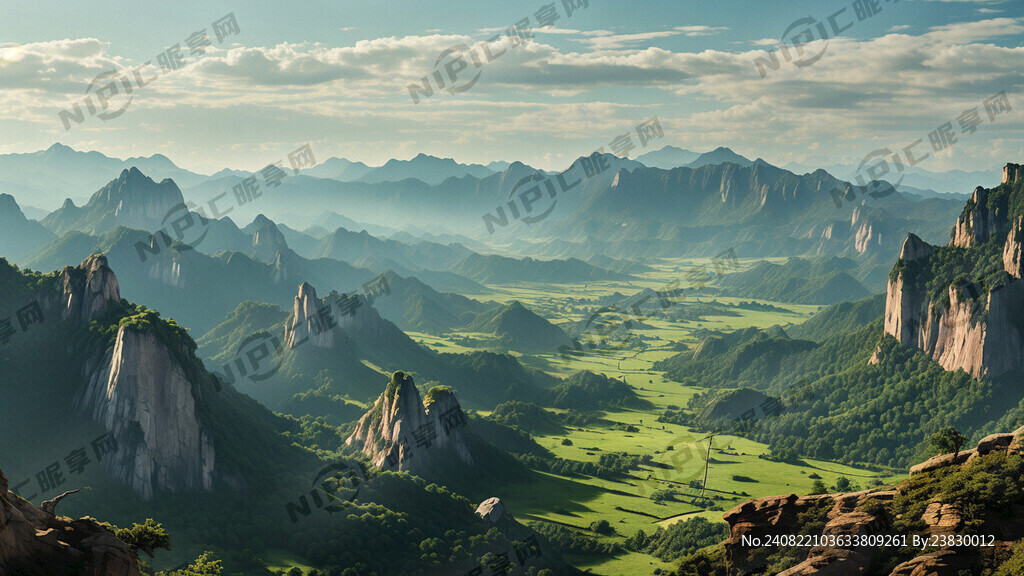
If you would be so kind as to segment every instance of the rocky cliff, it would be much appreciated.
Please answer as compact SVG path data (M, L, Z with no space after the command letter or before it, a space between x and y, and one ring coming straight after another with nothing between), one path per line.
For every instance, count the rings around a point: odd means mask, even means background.
M884 331L906 345L921 348L947 370L962 369L978 378L993 378L1024 371L1024 282L1021 278L1020 254L1023 235L1020 213L1024 204L1024 181L1017 177L1016 165L1006 165L1003 185L993 189L976 188L953 228L949 245L944 247L930 246L911 233L905 242L900 257L889 278Z
M316 290L310 285L304 282L299 286L298 293L295 298L291 315L286 325L285 336L286 345L293 349L301 345L306 345L319 348L332 348L334 344L334 336L335 314L331 305L317 297Z
M58 313L61 318L88 322L98 317L113 303L120 301L120 290L118 280L109 266L105 256L97 254L90 257L77 267L67 266L59 274L56 289L44 294L40 303L43 308Z
M100 460L109 476L123 482L142 498L150 500L157 491L211 490L215 458L213 443L198 415L196 400L196 381L194 345L181 328L167 326L153 311L147 311L127 322L122 320L112 341L98 345L81 366L82 384L75 390L72 401L74 408L112 433L116 451ZM57 317L79 324L102 319L113 306L128 306L121 299L118 281L103 255L93 255L78 267L67 267L58 274L52 288L43 291L39 299L44 318Z
M88 517L75 520L55 515L56 506L61 497L45 502L38 508L8 490L8 480L0 470L0 575L43 574L50 576L140 576L137 554L109 530Z
M118 330L114 345L106 351L97 365L85 367L89 379L75 400L75 405L111 432L116 440L117 451L101 461L109 475L128 485L143 499L151 499L157 491L211 490L215 459L215 452L211 438L198 417L192 382L167 345L159 340L154 332L122 325Z
M1024 462L1023 427L1012 433L989 435L971 450L937 456L911 469L911 479L895 487L854 492L800 496L792 494L750 500L726 512L723 517L730 527L730 536L723 544L725 571L730 576L762 574L766 566L785 567L774 574L781 576L843 575L888 576L909 576L983 574L1006 561L1013 543L1024 535L1024 526L1019 515L1001 513L1008 507L1018 510L1024 495L1017 487L1005 486L997 498L979 494L969 483L1013 483ZM750 546L749 539L791 534L820 537L897 537L893 546L861 546L834 541L811 547ZM899 546L904 536L911 545L914 534L923 540L932 536L952 536L985 533L988 549L976 546Z
M467 443L466 435L470 433L466 416L451 390L444 387L432 388L427 394L426 401L422 400L411 376L401 372L395 372L385 391L374 404L372 409L360 419L353 433L346 440L347 445L361 448L376 466L382 469L418 473L427 472L453 457L472 467L474 460Z

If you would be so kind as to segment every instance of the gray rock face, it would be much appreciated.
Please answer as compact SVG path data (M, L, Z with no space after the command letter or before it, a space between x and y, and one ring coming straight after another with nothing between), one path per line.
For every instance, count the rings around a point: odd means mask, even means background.
M901 260L912 261L929 257L934 251L934 247L920 239L919 237L910 233L904 243L899 257Z
M209 435L198 418L192 384L164 344L151 332L124 326L119 329L114 345L94 368L87 367L89 378L87 385L75 398L75 406L111 432L117 444L117 452L104 456L102 463L109 475L127 484L142 498L148 500L158 491L211 490L215 460L215 450Z
M74 406L111 432L118 448L114 454L104 455L102 463L108 475L125 483L142 498L149 499L159 490L211 489L214 464L214 451L210 438L198 419L191 383L169 349L151 332L122 326L118 332L113 345L84 364L83 373L86 383L73 398ZM58 314L65 320L91 321L120 299L118 280L103 255L93 255L77 268L67 267L61 272L56 291L41 297L41 306L50 314Z
M494 523L496 523L504 514L505 509L500 499L496 497L493 497L486 500L479 505L475 512L481 519Z
M952 245L963 247L970 247L984 242L997 233L997 218L986 206L989 191L981 187L977 187L968 202L968 206L973 206L972 210L965 210L959 217L952 234Z
M867 206L862 203L855 208L851 218L850 231L853 241L855 250L860 254L883 251L888 252L895 249L898 245L898 233L894 229L894 224L890 221L878 219L878 215L872 216L871 212Z
M1017 164L1009 163L1004 166L1002 181L1002 183L1013 183L1024 178L1024 166Z
M112 270L108 266L106 257L102 255L92 255L77 267L67 266L61 271L59 281L59 290L43 296L39 301L42 307L52 313L58 313L62 319L80 319L87 322L94 319L105 311L110 303L120 301L120 294L118 281Z
M889 282L884 330L905 345L915 346L926 352L944 368L951 371L961 368L976 378L993 377L1024 369L1024 342L1021 331L1023 327L1015 320L1024 298L1024 284L1017 280L987 293L981 293L976 300L970 293L971 287L963 289L951 285L948 289L949 308L945 309L935 305L919 288L907 286L902 273L895 279ZM980 307L988 312L978 315L975 310Z
M1024 243L1024 225L1022 225L1022 218L1018 218L1012 225L1004 248L1003 256L1004 268L1011 276L1019 279L1022 278L1021 258L1022 246Z
M1004 269L1009 277L988 292L980 284L950 285L944 299L949 303L933 301L919 280L915 286L908 282L904 269L888 283L884 330L905 345L917 347L927 353L946 370L962 369L977 378L995 377L1024 370L1024 282L1021 278L1021 254L1024 237L1021 219L1009 224L1003 215L1001 220L986 207L990 191L979 187L974 193L952 232L951 246L971 247L1006 233L1003 251ZM927 260L936 249L911 234L904 244L900 259L907 261ZM871 361L878 362L877 354Z
M300 345L307 345L322 348L332 348L334 344L334 335L331 326L335 321L335 315L330 306L319 299L314 288L305 281L299 288L298 293L294 301L290 322L286 325L285 336L286 345L293 349Z
M468 427L466 417L451 391L432 390L425 405L410 376L397 371L386 390L375 402L372 409L360 419L352 435L345 440L347 445L361 448L376 466L385 470L418 472L427 469L434 464L435 456L444 453L454 453L464 464L473 465L473 459L466 445L464 435Z

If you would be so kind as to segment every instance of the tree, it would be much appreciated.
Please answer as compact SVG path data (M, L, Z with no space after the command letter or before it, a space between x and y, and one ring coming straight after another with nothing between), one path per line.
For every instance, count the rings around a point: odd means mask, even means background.
M593 522L590 526L591 531L596 533L606 535L615 533L614 528L613 528L607 520L603 519L598 521Z
M954 452L954 459L958 456L960 448L967 442L968 438L953 427L945 427L931 437L930 444L939 454Z
M147 518L144 524L133 524L130 528L118 529L115 533L116 537L128 545L134 550L141 550L152 558L155 550L161 548L170 550L170 542L168 534L161 524L157 523L151 518Z
M207 551L201 555L188 567L180 571L172 572L170 576L220 576L223 568L220 560L213 560L213 552Z
M836 480L835 488L839 492L846 492L850 491L852 487L851 482L848 477L842 476Z
M811 494L823 494L827 493L827 488L821 479L815 479L812 485Z

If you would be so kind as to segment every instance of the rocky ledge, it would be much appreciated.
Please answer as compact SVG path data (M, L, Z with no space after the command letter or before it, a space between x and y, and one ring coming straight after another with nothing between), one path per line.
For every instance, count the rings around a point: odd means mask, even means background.
M55 515L56 505L66 494L46 502L39 508L8 490L8 480L0 470L0 574L45 574L49 576L140 576L137 555L112 532L91 518L85 517L75 520Z

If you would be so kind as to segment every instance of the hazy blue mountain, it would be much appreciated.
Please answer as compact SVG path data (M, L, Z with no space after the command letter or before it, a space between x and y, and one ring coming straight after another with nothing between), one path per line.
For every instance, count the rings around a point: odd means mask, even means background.
M586 262L594 266L606 269L610 271L625 274L641 274L656 271L651 267L635 261L627 259L618 259L612 258L602 255L595 255L586 259Z
M636 160L646 166L655 168L670 169L678 167L686 166L695 161L702 155L699 153L683 149L671 145L667 145L660 149L648 152L637 157Z
M712 151L701 154L687 165L690 168L698 168L707 165L711 165L727 163L737 164L741 166L752 166L754 162L736 153L732 150L726 147L719 147Z
M374 304L383 317L393 322L403 330L436 333L444 333L463 327L474 320L481 314L497 306L495 302L483 302L451 292L440 292L417 277L404 277L388 270L384 275L390 294L375 299Z
M210 256L173 240L161 233L155 234L119 227L98 236L72 232L52 242L25 264L35 270L58 269L79 258L83 259L94 253L105 253L112 266L117 266L122 292L140 303L163 312L200 335L218 323L240 303L249 300L289 306L294 296L295 287L305 281L316 282L340 291L355 293L374 276L374 272L332 259L307 260L287 249L281 251L269 262L261 262L241 252L226 251Z
M969 195L977 186L994 187L1000 183L1001 166L994 165L989 169L974 171L952 170L944 172L927 169L928 163L915 166L904 166L902 171L894 170L880 177L894 185L899 184L899 190L917 193L918 190L935 192L941 195L951 194L956 195ZM804 163L792 162L784 165L787 169L803 172L811 172L817 169L824 169L839 178L854 181L860 171L862 175L865 171L858 162L815 166L810 166ZM930 197L926 193L923 197Z
M452 271L478 281L488 283L545 282L575 283L602 280L629 280L631 276L598 268L578 259L542 261L531 258L517 259L494 255L483 255L471 253L452 267Z
M247 252L250 256L262 262L272 262L280 252L288 250L289 247L285 236L274 222L261 214L242 230L246 234L252 237L250 248Z
M120 175L93 194L84 206L78 207L69 199L63 206L43 219L42 224L55 233L60 234L73 230L95 234L104 232L118 225L143 230L156 230L167 226L180 214L184 214L184 200L178 187L170 178L157 183L135 167L121 171ZM182 206L180 213L174 211Z
M903 199L898 191L873 197L861 195L858 189L821 170L800 176L761 162L748 167L730 163L664 170L649 168L617 172L611 186L596 189L570 214L535 225L537 236L558 238L569 245L550 244L550 253L571 255L573 248L620 258L654 257L684 254L712 257L729 249L742 256L841 255L868 257L878 253L889 259L899 253L899 240L909 228L919 230L935 242L949 235L945 223L959 212L960 202L938 199L920 201Z
M9 260L13 262L20 262L25 257L39 249L39 247L53 240L57 237L37 221L26 218L13 196L5 194L0 194L0 253Z
M407 244L394 240L377 238L365 231L353 232L343 228L339 228L321 242L317 256L330 258L343 259L357 265L384 270L397 265L405 269L421 269L448 270L472 251L458 244L444 245L436 243L419 241L415 244Z
M374 183L389 181L396 182L408 179L417 179L428 184L437 185L450 178L461 178L468 175L480 178L484 178L496 173L485 166L474 164L466 165L458 163L451 158L439 158L420 153L411 160L402 160L392 159L380 167L371 170L357 180L361 182Z
M502 172L508 168L512 163L505 161L492 161L486 165L487 168L495 172Z
M81 152L57 142L47 149L31 153L13 154L0 154L0 192L16 193L19 198L32 198L32 204L39 208L53 210L60 206L67 197L82 203L91 192L103 186L116 174L125 169L135 167L159 180L171 178L183 186L195 185L208 177L182 169L165 156L157 154L147 157L137 157L125 159L111 158L97 151Z
M315 166L304 170L303 172L311 176L323 178L328 178L346 182L356 180L376 169L376 167L371 167L361 162L348 160L343 158L332 157L319 163Z

